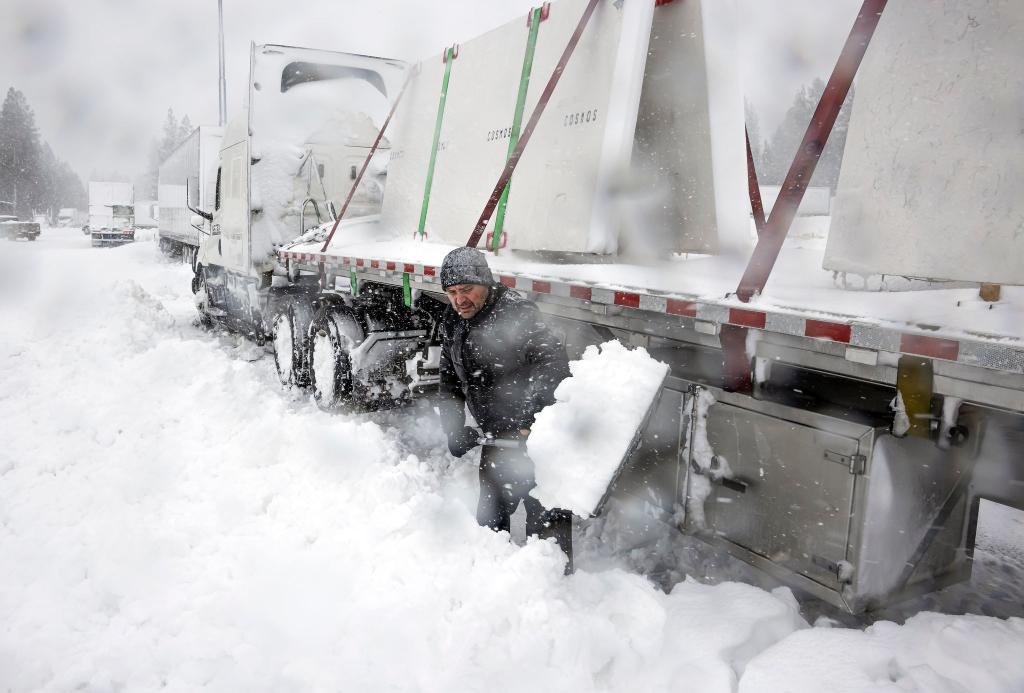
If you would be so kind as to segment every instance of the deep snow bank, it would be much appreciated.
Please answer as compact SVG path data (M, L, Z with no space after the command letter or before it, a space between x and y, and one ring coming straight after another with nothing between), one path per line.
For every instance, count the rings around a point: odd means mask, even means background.
M744 661L802 624L791 601L738 583L713 587L686 582L665 596L641 577L618 571L562 578L560 554L552 544L534 541L521 550L477 524L470 509L472 468L452 464L434 427L406 420L403 432L360 418L322 415L303 398L278 391L269 360L192 326L187 269L160 261L151 243L111 250L50 252L39 280L0 306L0 384L0 419L8 423L0 470L0 690L197 690L513 690L658 689L681 676L707 690L731 690Z
M787 591L772 593L735 582L710 587L688 580L665 595L639 576L616 570L562 577L560 552L550 543L532 541L522 549L474 523L474 466L448 458L434 423L405 413L375 419L321 415L304 397L278 390L270 361L248 343L193 327L187 268L162 262L150 242L108 250L51 249L46 234L36 246L15 245L6 258L28 271L0 297L0 419L5 427L0 457L0 691L126 690L217 691L394 690L407 691L618 690L775 691L791 675L817 690L838 690L834 666L875 656L872 633L805 628ZM977 657L978 650L1010 652L1024 641L1019 620L941 618L896 628L891 651L923 682L959 666L966 676L986 676L999 665ZM975 647L945 648L943 660L908 655L923 636L937 637L955 626ZM1024 675L1004 662L1000 680L1020 690ZM851 690L878 690L850 673ZM828 649L836 637L846 637L848 647Z
M740 686L740 693L784 690L793 693L817 693L826 689L833 693L864 691L916 691L933 693L960 691L975 693L1008 693L1024 690L1024 618L1002 620L980 616L953 616L931 613L922 613L912 617L901 627L885 620L863 630L817 628L794 634L759 654L750 664Z

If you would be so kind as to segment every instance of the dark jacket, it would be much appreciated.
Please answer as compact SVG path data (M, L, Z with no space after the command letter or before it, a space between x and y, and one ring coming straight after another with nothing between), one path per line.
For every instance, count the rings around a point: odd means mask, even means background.
M461 319L450 305L441 322L440 401L439 409L444 429L449 433L460 430L465 424L464 401L483 432L502 435L532 425L535 414L554 401L553 393L557 385L570 374L564 346L545 324L537 306L500 284L492 285L485 305L470 319Z

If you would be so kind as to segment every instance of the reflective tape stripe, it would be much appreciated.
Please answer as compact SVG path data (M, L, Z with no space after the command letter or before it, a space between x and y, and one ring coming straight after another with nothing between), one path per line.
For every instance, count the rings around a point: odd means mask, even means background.
M849 343L851 336L851 326L847 324L836 323L810 319L806 320L804 333L806 337L828 339L839 342Z
M946 360L957 361L959 350L959 342L953 340L921 335L902 334L900 344L900 352L925 356Z
M717 327L725 323L782 334L818 340L823 339L850 345L856 353L886 352L911 354L1004 372L1024 373L1024 341L1008 337L977 341L902 331L898 325L882 325L863 323L852 317L849 323L805 317L793 309L760 311L722 305L706 299L690 299L616 288L569 283L555 279L537 279L516 274L494 274L503 285L519 290L663 315L697 318L694 330L717 334ZM394 277L403 286L403 298L410 301L412 283L436 284L437 267L369 258L357 258L279 250L278 257L303 262L305 267L337 267L339 279L348 271L353 295L358 292L357 270L364 272L375 267L382 277ZM877 359L862 361L872 366Z
M617 291L614 294L614 304L634 308L639 308L640 302L640 298L639 294L627 292Z
M761 329L765 327L766 316L763 312L734 308L730 308L729 313L728 322L736 325Z

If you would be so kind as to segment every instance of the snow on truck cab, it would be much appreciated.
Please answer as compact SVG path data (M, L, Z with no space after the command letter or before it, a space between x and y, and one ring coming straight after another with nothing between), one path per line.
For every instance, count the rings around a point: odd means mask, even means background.
M295 237L336 217L336 201L350 188L355 167L362 164L403 74L405 65L399 61L310 49L271 45L252 45L248 109L224 128L217 170L213 210L199 210L209 217L211 234L201 238L195 283L210 300L202 304L204 311L259 339L267 332L260 326L270 320L265 301L276 262L276 250ZM382 185L367 185L356 198L356 210L363 215L380 209ZM374 173L382 176L386 149L375 158Z
M743 91L738 77L735 20L728 2L560 0L408 68L393 60L254 46L248 114L227 128L221 150L212 235L203 238L193 286L204 317L271 342L282 383L308 388L323 408L387 404L430 391L437 383L437 326L446 304L436 275L442 258L455 245L485 245L495 277L534 300L574 357L608 338L641 347L670 368L655 408L610 491L623 508L643 505L652 519L697 536L798 589L852 612L877 608L969 577L981 499L1024 508L1024 293L1021 178L1022 142L1009 109L1024 85L1015 64L1024 8L973 0L940 11L925 0L865 0L771 212L764 219L755 169L745 151ZM788 230L855 73L859 78L827 244L785 242ZM332 139L326 124L337 117L350 124L349 136Z

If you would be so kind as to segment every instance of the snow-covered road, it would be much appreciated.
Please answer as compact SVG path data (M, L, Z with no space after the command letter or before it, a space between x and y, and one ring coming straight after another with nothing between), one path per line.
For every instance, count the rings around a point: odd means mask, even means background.
M187 267L162 260L153 241L94 251L76 229L47 229L38 243L0 243L0 691L194 691L588 691L1024 691L1024 620L920 613L901 626L882 621L865 630L807 626L788 590L766 591L734 581L712 586L688 580L664 594L642 576L615 568L563 577L562 556L553 544L533 541L521 548L476 524L473 463L450 459L432 419L412 412L360 417L321 414L301 393L281 392L265 352L243 340L196 327Z

